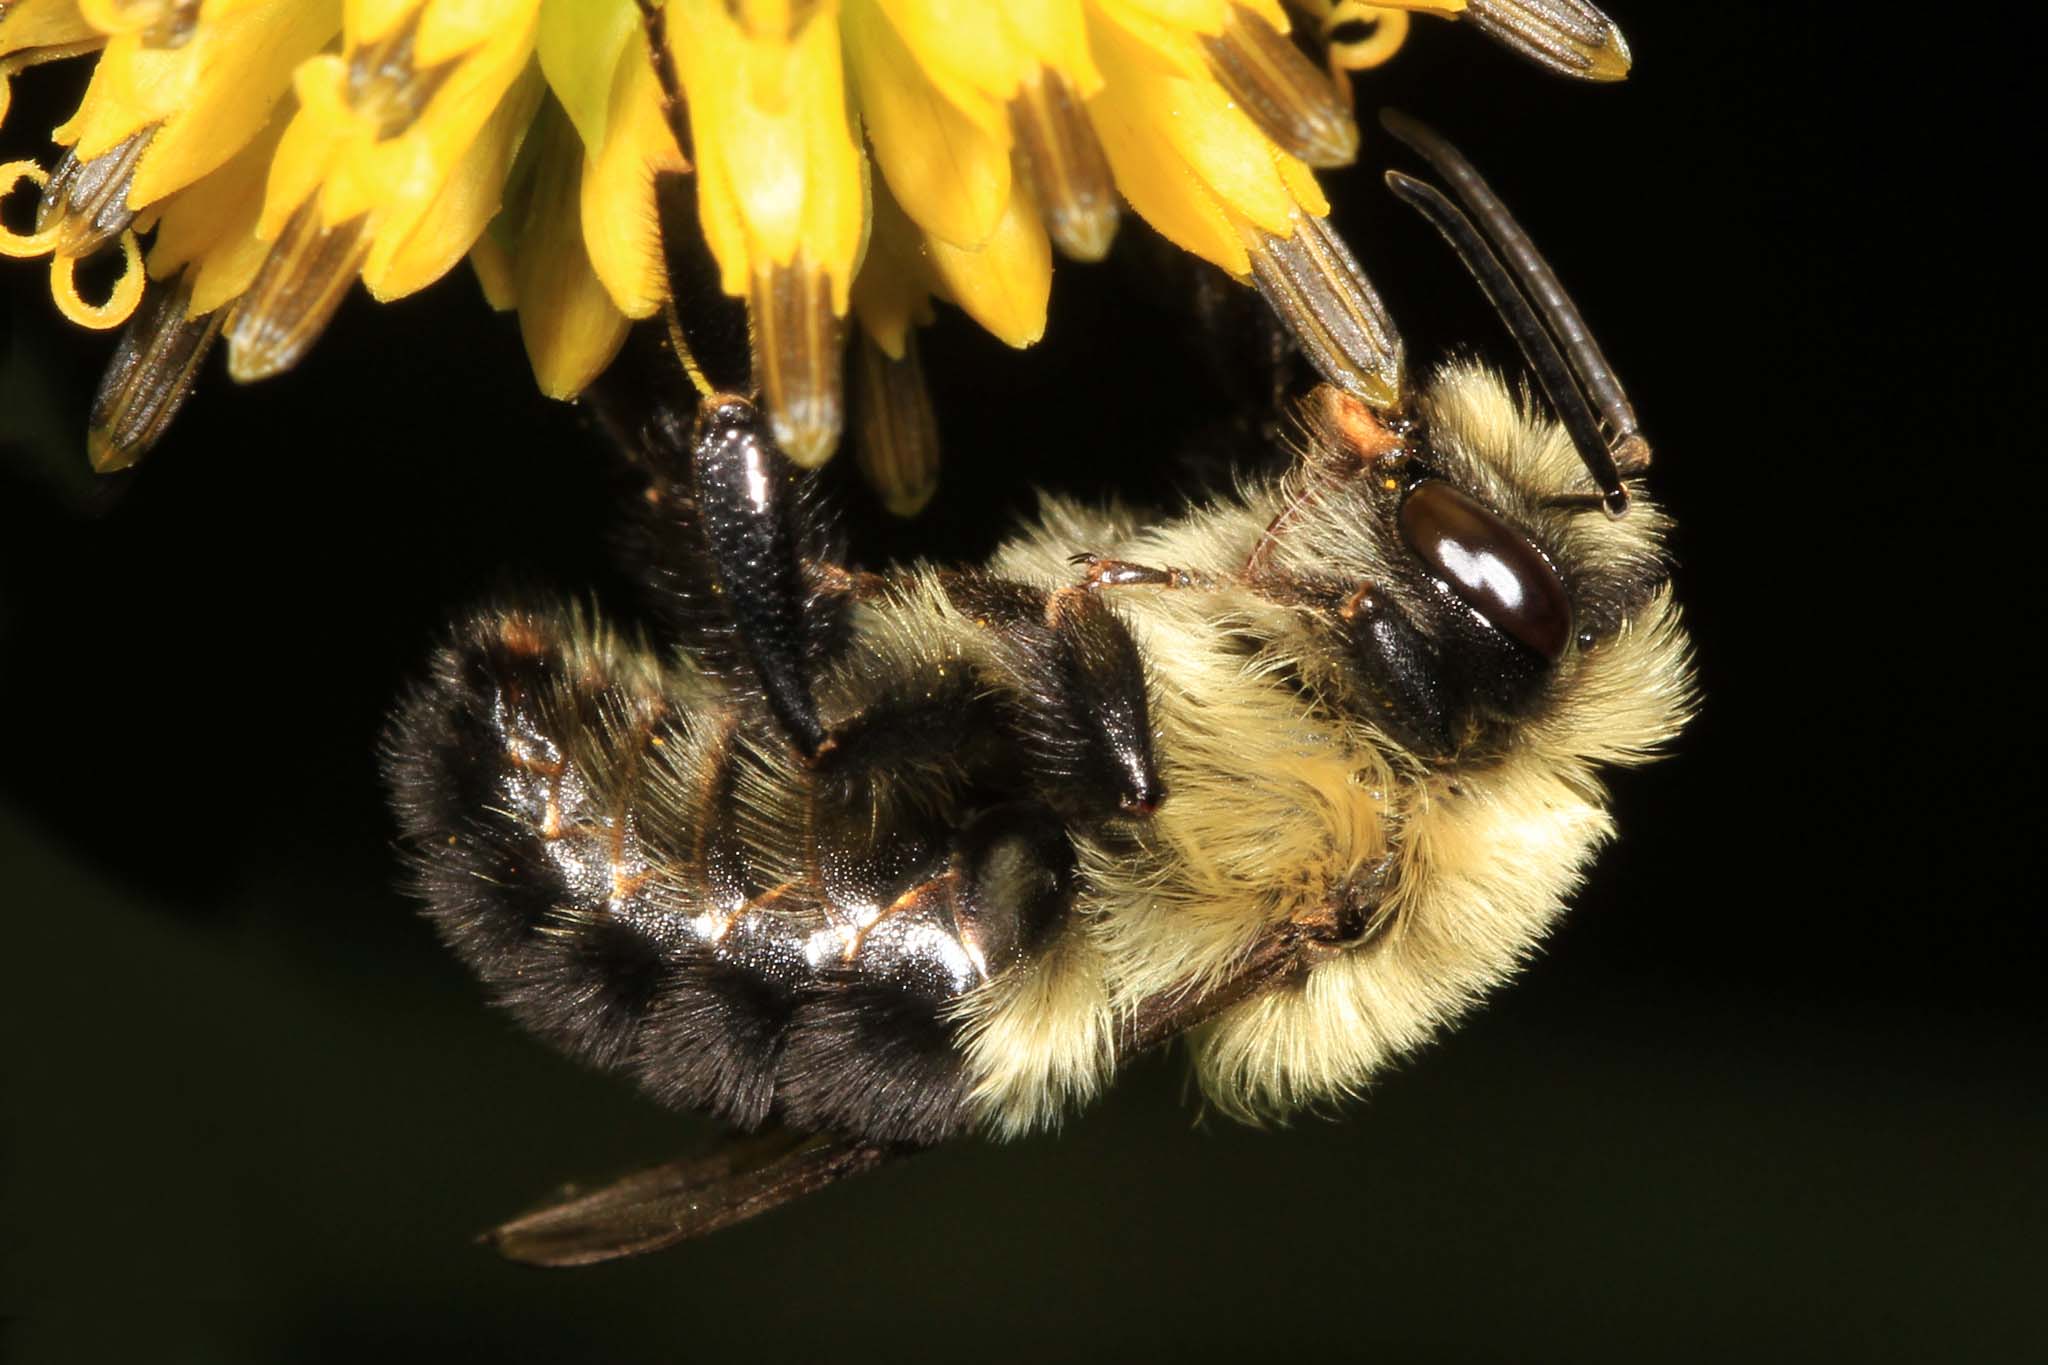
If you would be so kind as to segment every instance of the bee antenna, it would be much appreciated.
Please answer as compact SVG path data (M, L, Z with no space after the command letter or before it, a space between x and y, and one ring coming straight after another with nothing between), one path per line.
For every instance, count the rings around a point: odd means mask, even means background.
M1614 516L1626 511L1627 493L1621 486L1621 469L1636 474L1650 463L1650 450L1633 408L1579 312L1534 244L1471 164L1439 134L1406 115L1388 109L1381 114L1383 127L1418 154L1451 185L1471 217L1432 186L1396 172L1388 172L1389 189L1438 228L1477 280L1504 321L1572 437Z

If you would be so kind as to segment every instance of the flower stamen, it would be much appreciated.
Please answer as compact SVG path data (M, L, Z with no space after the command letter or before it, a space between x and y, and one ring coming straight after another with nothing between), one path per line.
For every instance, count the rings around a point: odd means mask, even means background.
M56 252L83 257L113 239L133 222L137 212L128 206L128 192L141 157L157 128L150 124L101 155L87 160L78 159L75 146L67 150L43 187L36 215L36 236L47 238Z
M855 456L858 467L889 513L902 518L915 517L934 497L939 480L940 448L936 421L913 334L907 337L903 357L892 359L873 338L863 334L857 346L855 408Z
M1231 8L1221 34L1202 37L1203 46L1218 82L1275 143L1313 168L1351 164L1359 146L1359 128L1348 104L1330 78L1311 64L1291 40L1250 10Z
M1404 351L1401 339L1375 290L1345 246L1322 218L1304 212L1295 216L1292 233L1285 237L1259 232L1246 233L1254 283L1322 376L1376 409L1396 408L1403 394Z
M1596 82L1619 81L1627 76L1632 60L1626 41L1615 24L1585 0L1468 0L1465 17L1477 28L1511 50L1561 74Z
M48 253L54 245L55 230L39 223L30 233L16 233L0 221L0 255L18 258L33 258ZM30 159L0 164L0 204L4 204L24 182L33 186L40 192L49 184L50 175L38 164Z
M1333 74L1369 69L1384 64L1405 44L1411 19L1406 12L1364 4L1357 0L1339 0L1334 4L1326 5L1320 21L1321 36Z
M247 383L281 373L296 364L328 324L368 254L364 215L329 228L321 226L316 202L307 202L295 212L264 260L228 327L228 371L235 381Z
M1027 80L1010 106L1016 169L1035 192L1048 233L1067 258L1085 262L1100 261L1107 255L1122 215L1114 179L1100 142L1070 84L1057 72L1046 68L1036 80Z
M748 300L754 369L777 444L792 461L805 469L822 465L835 450L844 422L841 379L844 327L833 311L830 278L800 255L788 264L755 269Z
M188 396L197 373L220 331L225 310L187 317L196 271L188 269L150 292L145 303L125 329L93 401L87 435L87 456L94 471L106 473L132 466L156 443Z

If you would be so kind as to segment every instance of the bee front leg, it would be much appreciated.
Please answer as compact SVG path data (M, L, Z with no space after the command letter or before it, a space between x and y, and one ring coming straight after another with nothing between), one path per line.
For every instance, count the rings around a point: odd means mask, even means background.
M1178 589L1209 588L1214 586L1206 577L1177 567L1152 567L1085 553L1070 556L1069 562L1085 569L1080 587L1092 591L1104 588L1134 586L1153 586Z

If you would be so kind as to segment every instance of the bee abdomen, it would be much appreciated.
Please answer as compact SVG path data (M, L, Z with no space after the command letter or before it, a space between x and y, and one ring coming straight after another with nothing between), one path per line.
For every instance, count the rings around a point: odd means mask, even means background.
M881 784L817 779L773 754L773 722L692 678L676 678L572 618L504 612L477 620L438 658L433 679L401 712L386 743L386 767L422 900L441 935L525 1025L579 1058L631 1074L658 1099L751 1128L768 1120L892 1141L938 1141L965 1123L965 1082L947 1004L1013 963L1065 904L1072 855L1056 820L1031 806L1000 805L962 816L922 799L897 809Z

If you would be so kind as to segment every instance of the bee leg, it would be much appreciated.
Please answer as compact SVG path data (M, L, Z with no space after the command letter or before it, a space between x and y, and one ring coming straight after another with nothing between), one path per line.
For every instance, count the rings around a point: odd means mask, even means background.
M1286 920L1262 937L1240 958L1229 974L1203 990L1175 988L1147 998L1123 1018L1114 1044L1119 1062L1150 1050L1236 1006L1301 975L1311 963L1303 947L1309 936L1298 923Z
M946 580L955 608L990 629L997 640L996 660L1005 677L997 680L1009 703L1003 724L1048 806L1092 820L1115 816L1149 816L1167 796L1154 755L1147 679L1142 657L1123 620L1097 594L1080 587L1046 591L978 574L956 574Z
M1396 861L1390 856L1334 891L1325 903L1273 926L1242 955L1228 974L1202 989L1176 987L1147 998L1123 1018L1114 1044L1119 1061L1141 1054L1186 1032L1239 1004L1303 978L1311 968L1348 949L1363 945L1384 930L1389 922L1380 909L1379 898L1393 874Z
M692 473L701 524L716 573L716 584L772 711L805 758L814 758L828 739L812 697L807 614L813 602L802 567L805 501L793 468L775 445L764 414L744 399L715 394L701 408L693 437Z
M629 545L662 617L700 666L739 688L760 693L793 745L809 760L829 741L812 695L812 678L842 637L841 606L853 590L853 575L839 567L822 498L812 475L797 470L776 448L764 414L744 397L714 392L686 424L670 406L641 423L632 450L651 478Z
M1089 553L1081 553L1070 557L1069 562L1085 569L1080 587L1090 590L1114 587L1137 586L1154 586L1180 589L1187 588L1207 588L1213 586L1207 578L1176 567L1152 567L1099 556Z
M1095 593L1067 588L1050 595L1044 617L1053 639L1044 659L1041 676L1052 684L1047 697L1057 696L1062 705L1048 710L1055 723L1042 729L1040 737L1060 743L1062 727L1073 737L1065 741L1074 758L1057 775L1076 778L1101 797L1113 799L1118 813L1148 817L1165 798L1166 788L1158 773L1149 716L1149 698L1142 659L1126 626Z
M652 1252L728 1227L918 1149L909 1146L777 1129L758 1135L728 1135L707 1151L629 1175L596 1190L580 1191L499 1225L478 1238L508 1259L537 1266L572 1267Z

